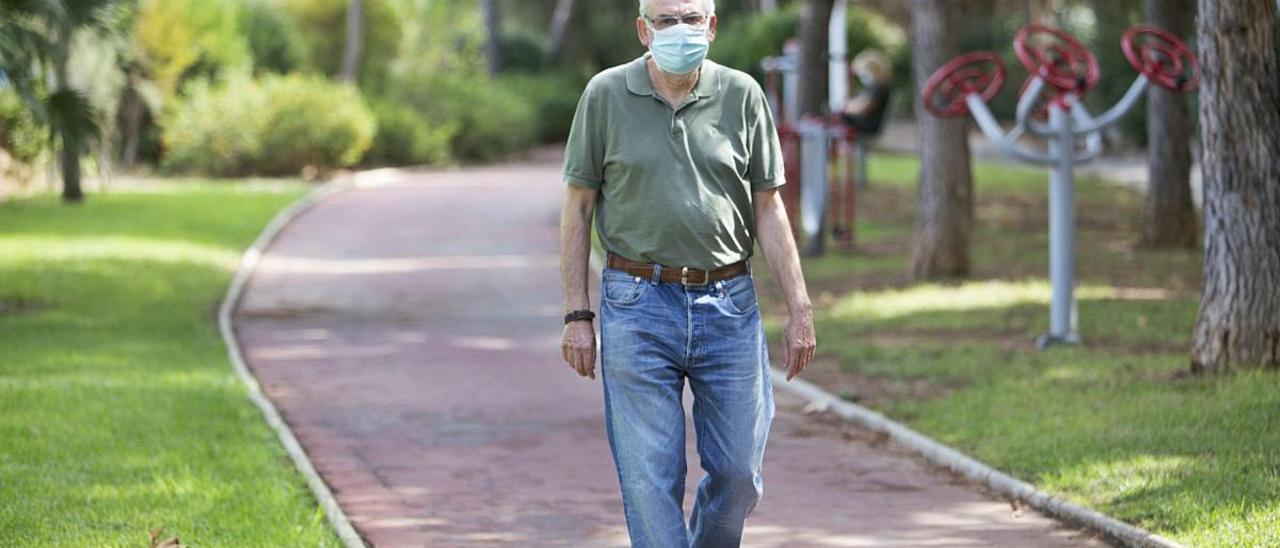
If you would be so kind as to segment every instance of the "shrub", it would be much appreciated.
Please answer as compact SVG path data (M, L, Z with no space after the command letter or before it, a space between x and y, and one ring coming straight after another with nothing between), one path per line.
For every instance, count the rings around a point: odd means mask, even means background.
M201 83L190 89L189 97L166 117L163 124L165 141L168 151L164 164L168 169L201 172L216 175L240 175L250 173L269 175L296 174L305 167L328 169L355 165L371 145L377 124L355 88L329 82L319 77L267 75L260 80L232 78L219 85Z
M579 98L585 85L576 79L566 75L550 73L539 75L505 75L499 80L502 86L517 96L522 97L533 105L536 117L535 124L535 135L538 142L543 143L556 142L567 138Z
M296 173L306 165L321 168L349 167L358 163L370 146L376 131L376 120L358 90L353 87L330 82L322 78L292 75L284 77L269 77L262 81L267 100L265 115L268 124L262 134L263 150L258 165L268 174Z
M237 175L251 171L253 163L261 154L262 115L266 104L264 91L255 82L243 77L236 77L217 87L203 80L188 85L185 100L168 111L161 121L163 143L166 150L162 166L177 171L192 171L218 175Z
M463 80L444 80L435 89L445 97L440 106L453 105L449 109L439 113L445 120L450 111L457 113L458 132L452 142L452 150L460 159L482 161L498 159L529 147L535 142L537 122L534 105L525 98L483 79L467 79Z
M251 0L246 2L241 12L240 25L252 54L255 70L274 72L282 74L292 72L301 66L305 58L305 48L297 30L284 16L276 5L264 0Z
M49 131L35 117L19 95L13 88L0 87L0 148L15 161L29 165L34 163L46 146Z
M547 69L547 54L548 46L544 36L536 32L525 29L504 32L500 40L500 47L504 72L535 73L540 73Z
M450 148L458 159L478 161L494 160L531 146L536 141L537 121L533 103L505 87L497 85L486 77L461 75L450 73L420 73L415 77L406 72L398 76L399 83L387 88L396 94L393 98L414 109L432 126L454 125L456 132L451 139Z
M456 124L432 125L417 111L403 104L386 99L373 102L372 108L377 121L378 130L372 146L365 158L364 163L372 165L433 165L445 163L450 159L450 141L457 131Z

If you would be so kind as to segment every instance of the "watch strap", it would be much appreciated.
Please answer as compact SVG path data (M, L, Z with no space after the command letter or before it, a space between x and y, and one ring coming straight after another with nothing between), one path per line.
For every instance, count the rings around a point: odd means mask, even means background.
M591 310L575 310L565 315L565 323L567 324L574 321L585 320L589 321L594 319L595 315Z

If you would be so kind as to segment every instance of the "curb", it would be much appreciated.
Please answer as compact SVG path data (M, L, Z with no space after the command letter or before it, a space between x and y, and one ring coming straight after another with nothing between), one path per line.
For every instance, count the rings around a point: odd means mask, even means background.
M1032 485L1012 477L937 441L865 407L837 397L803 379L796 378L788 382L776 382L774 386L779 386L809 401L811 406L832 411L840 418L869 430L887 435L892 441L918 454L928 461L983 485L1001 494L1021 502L1068 523L1097 531L1113 542L1124 546L1170 548L1182 548L1181 544L1040 490ZM773 367L774 379L785 379L785 371Z
M931 463L949 470L1003 495L1023 503L1067 523L1099 532L1111 542L1124 546L1148 548L1184 548L1182 544L1050 494L1002 472L866 407L844 400L801 378L785 381L786 372L776 367L771 367L775 387L779 387L808 401L810 408L832 411L837 417L871 431L884 434L895 443L912 451ZM598 250L593 247L591 253L591 267L598 275L603 263Z
M311 491L324 512L332 528L346 548L366 548L365 543L340 507L328 486L319 475L305 451L274 405L261 390L261 386L246 364L232 324L232 316L257 265L263 252L287 225L305 211L326 198L355 186L355 176L330 181L316 188L278 213L264 229L243 256L239 268L219 307L218 324L236 374L244 384L252 401L258 407L269 426L273 429L298 470L304 477Z

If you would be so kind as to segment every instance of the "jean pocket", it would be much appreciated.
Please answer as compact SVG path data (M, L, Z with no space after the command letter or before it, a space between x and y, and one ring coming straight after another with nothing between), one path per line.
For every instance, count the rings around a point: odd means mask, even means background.
M622 271L606 270L602 278L602 299L614 305L624 305L633 303L639 300L649 285L642 279Z
M742 275L726 281L722 287L722 296L730 312L741 315L753 312L758 306L753 276L747 275Z

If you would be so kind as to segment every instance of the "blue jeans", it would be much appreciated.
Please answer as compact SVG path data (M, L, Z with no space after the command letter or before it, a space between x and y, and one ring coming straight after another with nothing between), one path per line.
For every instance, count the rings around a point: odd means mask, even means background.
M624 509L631 542L635 548L716 547L739 546L744 522L763 494L762 458L774 411L767 347L758 307L753 276L749 273L703 286L685 286L606 267L602 274L600 316L601 342L601 374L604 396L607 435L619 477ZM684 520L683 506L686 473L685 418L682 396L686 376L694 396L692 411L699 457L705 473L698 487L688 524Z

